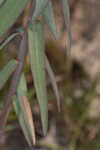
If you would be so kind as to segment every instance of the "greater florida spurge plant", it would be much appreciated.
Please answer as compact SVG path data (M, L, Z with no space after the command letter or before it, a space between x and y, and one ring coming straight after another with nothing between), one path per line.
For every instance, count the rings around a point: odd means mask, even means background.
M51 32L54 36L57 41L58 37L58 36L56 32L56 28L53 10L52 4L52 0L0 0L0 38L5 40L1 40L0 47L0 51L6 45L15 37L18 35L22 36L21 37L20 45L18 51L17 58L9 61L0 72L0 91L4 86L4 85L12 73L12 77L5 105L0 114L0 130L3 131L5 127L7 120L9 112L10 112L11 104L13 104L16 114L18 118L24 134L29 145L31 146L36 143L35 142L35 134L33 121L32 116L31 108L28 100L27 93L27 87L25 78L23 70L27 53L29 53L30 59L30 64L35 87L38 101L39 102L42 124L44 136L47 132L48 120L48 107L46 86L45 69L45 67L50 77L53 88L55 94L57 99L58 109L60 109L59 98L59 94L54 74L51 67L47 57L45 54L45 42L41 23L38 19L41 15L48 27ZM26 21L27 21L26 25L22 28L19 28L15 30L16 31L7 35L9 36L4 36L8 30L14 24L16 20L21 14L23 10L24 10L28 3L30 3L31 4L27 15L28 16ZM68 33L68 44L67 53L69 56L70 48L70 20L69 9L67 0L61 0L61 3L64 17L66 26Z

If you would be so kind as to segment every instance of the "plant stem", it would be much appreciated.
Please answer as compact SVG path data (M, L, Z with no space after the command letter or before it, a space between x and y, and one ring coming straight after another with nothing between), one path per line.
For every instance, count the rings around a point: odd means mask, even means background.
M4 130L6 122L7 122L8 115L10 111L12 100L13 96L17 93L16 92L20 78L22 71L23 68L25 63L25 60L27 52L28 49L26 44L27 42L27 32L25 31L22 38L20 46L18 53L17 59L19 63L18 64L16 70L13 75L11 82L11 85L8 91L8 95L6 101L6 102L1 113L0 114L0 132Z

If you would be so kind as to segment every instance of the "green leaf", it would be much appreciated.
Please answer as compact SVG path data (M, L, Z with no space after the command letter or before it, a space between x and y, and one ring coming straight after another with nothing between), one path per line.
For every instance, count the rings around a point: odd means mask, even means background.
M60 96L58 90L57 84L56 83L56 79L52 69L49 62L47 56L46 59L46 69L50 78L54 92L57 100L58 109L60 112Z
M54 17L53 8L51 1L49 1L49 2L45 9L44 8L42 15L43 13L43 18L45 22L48 26L51 32L51 34L52 32L55 37L57 41L58 38L56 30L56 26Z
M37 19L40 15L40 14L42 11L46 6L48 2L48 0L36 0L36 4L34 14L32 18L32 20L33 20Z
M23 73L21 76L21 77L18 88L18 96L26 96L27 94L27 88L26 81Z
M0 37L5 33L16 20L19 15L20 15L24 8L28 0L6 0L6 1L3 6L3 7L0 8Z
M67 29L68 35L68 42L67 53L68 57L70 55L71 45L71 37L70 24L70 12L69 7L68 0L61 0L62 4L64 17L65 23Z
M15 102L14 104L15 110L17 115L23 131L27 141L29 144L30 145L36 144L35 143L35 133L33 121L32 116L31 108L26 95L27 95L27 92L26 81L23 73L22 75L19 83L18 90L18 96L16 100L15 98ZM20 116L22 116L23 117L23 121L20 121ZM17 107L20 111L17 113ZM25 125L22 124L24 123ZM18 108L19 107L21 108Z
M31 142L31 138L28 127L27 126L25 122L24 113L21 107L21 104L19 102L18 97L15 96L13 99L13 103L16 114L17 115L21 126L27 141L30 146L32 145Z
M13 59L14 60L9 61L9 62L3 69L0 73L0 90L4 85L6 81L7 81L10 76L14 71L16 67L18 62L17 61Z
M37 96L39 102L41 115L43 129L44 135L46 135L47 129L48 113L47 103L46 86L45 71L44 67L45 63L44 46L44 42L42 28L40 23L39 22L35 22L32 26L32 24L30 25L29 36L29 51L30 55L31 67L33 77L36 90Z
M33 144L35 144L35 132L33 122L31 108L29 103L27 99L27 95L26 97L27 93L27 89L26 82L24 75L25 74L22 74L18 88L18 95L19 101L23 110L25 119L25 121L29 129L32 141L33 141Z

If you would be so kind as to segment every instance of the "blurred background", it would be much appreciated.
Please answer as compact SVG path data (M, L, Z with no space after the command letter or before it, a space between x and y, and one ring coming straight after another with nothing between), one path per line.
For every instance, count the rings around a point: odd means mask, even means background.
M56 103L56 99L53 92L50 81L47 74L48 107L49 115L49 125L47 137L43 137L41 127L41 123L38 104L37 105L36 94L34 88L34 82L33 84L29 63L29 56L27 56L26 64L24 70L26 76L28 88L28 94L32 108L33 115L33 119L35 123L36 131L37 143L33 150L96 150L100 150L100 82L100 43L100 2L97 0L69 0L71 17L71 32L72 36L71 59L71 64L69 64L68 59L66 64L66 62L67 32L65 27L64 22L60 0L52 0L54 8L56 25L57 25L57 31L59 35L59 40L57 41L53 38L46 25L43 24L46 44L46 53L48 57L55 75L57 84L58 85L61 101L61 112L58 112ZM19 125L14 110L12 108L5 131L7 131L0 139L0 150L27 150L29 149ZM16 53L18 49L20 39L19 35L13 40L5 47L5 51L0 51L0 70L12 57L16 57ZM10 78L9 80L4 88L0 93L0 109L3 106L8 88L10 83ZM20 26L23 22L20 17L15 25L9 30L13 31L16 27ZM69 65L71 65L71 69L69 73ZM26 14L23 12L22 16ZM43 20L40 21L43 23Z

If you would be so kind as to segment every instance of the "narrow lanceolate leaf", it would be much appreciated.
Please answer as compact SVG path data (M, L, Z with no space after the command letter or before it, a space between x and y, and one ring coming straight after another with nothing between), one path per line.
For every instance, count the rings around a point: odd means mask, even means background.
M70 24L70 12L69 7L68 0L61 0L63 9L64 18L67 30L68 34L68 42L67 53L68 57L70 55L71 45L71 37Z
M44 42L42 28L40 23L39 22L35 22L32 26L32 24L30 25L29 34L29 49L31 65L32 74L34 79L35 88L36 88L37 97L39 102L41 115L43 129L44 135L46 135L47 129L48 113L47 103L46 86L45 71L44 67L45 63L44 46Z
M42 11L46 6L48 2L48 0L36 0L36 4L34 14L32 18L32 20L33 20L37 19L40 15L40 14Z
M27 95L27 91L26 82L24 76L24 74L22 74L18 88L18 95L17 99L14 99L17 101L16 104L14 102L15 111L16 109L16 107L20 106L21 111L19 115L18 116L22 129L27 140L30 145L36 144L35 143L35 134L33 121L32 116L31 108L26 95ZM20 120L20 115L23 116L23 120L25 121L23 121L26 126L27 129L25 129L25 128L21 121ZM17 105L19 106L16 106Z
M30 137L31 137L31 141L29 141L33 144L31 145L34 145L36 140L35 139L35 130L33 122L32 113L30 105L28 101L27 96L18 96L18 98L21 103L21 107L24 113L24 116L25 122L29 131Z
M20 14L24 8L28 0L6 0L4 4L0 9L0 37L6 32L15 21Z
M45 22L48 26L51 32L51 34L52 32L57 41L58 38L56 30L56 26L54 17L53 8L51 1L49 1L45 9L44 8L42 15L43 13L43 18Z
M52 69L49 62L47 56L46 59L46 69L50 78L54 92L56 96L58 108L59 112L60 110L60 97L58 89L56 82L56 79Z
M0 49L1 49L6 45L15 37L19 34L18 32L16 33L11 34L8 38L0 43Z
M3 69L0 73L0 90L4 85L6 81L7 81L10 76L14 71L16 67L18 62L17 61L13 59L14 60L9 61L9 62Z
M16 95L13 99L13 104L16 114L17 115L21 126L24 133L25 137L27 141L30 146L32 145L30 133L25 121L24 114L24 113L19 102L18 96L17 98Z
M35 143L35 134L33 122L31 108L29 103L27 99L27 95L26 97L27 93L27 89L26 82L24 75L25 74L22 74L20 82L18 88L18 96L21 103L22 108L24 112L24 114L26 118L27 119L25 119L27 124L29 128L33 143L34 145Z
M22 96L25 95L23 96L27 95L27 88L26 81L23 73L21 76L21 77L18 88L17 92L18 90L18 96Z

